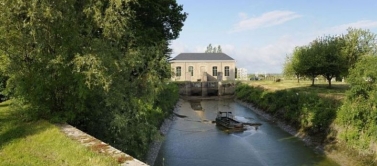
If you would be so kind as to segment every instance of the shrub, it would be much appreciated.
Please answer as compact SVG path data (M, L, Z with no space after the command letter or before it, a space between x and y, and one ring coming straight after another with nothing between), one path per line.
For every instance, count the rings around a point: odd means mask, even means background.
M336 123L346 129L339 132L339 139L344 142L350 148L356 149L364 154L376 154L377 124L377 89L376 84L377 72L374 67L377 66L377 56L366 56L360 60L350 72L349 81L351 85L351 89L346 93L347 97L345 100L344 104L339 110L338 117Z
M272 92L261 87L255 87L243 84L237 86L236 91L236 97L241 100L252 103L257 107L262 109L277 117L279 117L284 121L298 128L301 128L311 133L315 133L322 132L328 129L330 125L334 119L336 114L337 107L339 107L339 103L334 101L334 99L323 98L313 93L301 92L294 90L281 90Z

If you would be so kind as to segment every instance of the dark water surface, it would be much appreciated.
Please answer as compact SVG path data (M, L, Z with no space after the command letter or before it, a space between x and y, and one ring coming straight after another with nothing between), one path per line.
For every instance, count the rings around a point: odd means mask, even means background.
M190 102L184 102L178 114L188 116L185 118L179 118L174 122L164 140L155 163L156 166L253 166L286 166L315 165L328 166L337 165L336 163L322 155L316 153L301 141L282 130L276 124L264 120L251 110L231 100L223 100L219 101L211 100L205 100L200 102L204 111L194 111L190 106ZM256 130L252 127L245 131L240 133L228 133L221 130L214 124L205 120L211 121L215 119L217 111L232 111L236 118L243 121L258 122L264 124Z

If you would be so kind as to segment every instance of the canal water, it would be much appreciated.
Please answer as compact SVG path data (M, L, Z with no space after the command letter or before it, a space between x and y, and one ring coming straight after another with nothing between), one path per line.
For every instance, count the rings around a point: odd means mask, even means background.
M274 123L263 119L251 110L231 100L201 100L202 110L195 111L191 106L190 102L184 101L180 107L178 113L180 116L173 123L162 145L155 163L156 166L239 166L298 166L303 165L328 166L337 165L336 163L322 155L316 153L310 148L304 145L302 141L282 130ZM231 133L224 131L219 128L212 122L217 115L217 111L232 111L236 119L246 122L259 122L263 124L257 130L253 127L249 127L245 132Z

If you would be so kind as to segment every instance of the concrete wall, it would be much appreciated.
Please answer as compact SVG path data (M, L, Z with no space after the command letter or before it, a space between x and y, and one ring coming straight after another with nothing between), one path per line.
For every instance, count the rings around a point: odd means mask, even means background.
M179 94L183 96L214 96L233 95L235 92L235 84L233 83L212 82L190 82L186 81L184 82L180 82L178 83L179 87Z
M192 81L192 82L200 80L201 81L218 81L235 80L235 62L234 60L230 61L226 61L177 61L171 62L171 68L173 73L172 77L172 81ZM181 67L181 76L176 76L176 67ZM218 76L213 76L213 66L217 67ZM228 66L229 68L229 76L225 76L225 67ZM193 75L192 77L189 71L189 66L193 66ZM221 75L223 76L219 76L219 74ZM205 77L207 78L202 78Z
M121 151L113 147L108 144L103 142L92 136L72 126L67 124L57 124L57 125L63 133L64 133L69 137L74 140L75 140L85 146L88 147L94 151L111 156L116 160L118 161L120 166L146 166L148 165L144 163Z

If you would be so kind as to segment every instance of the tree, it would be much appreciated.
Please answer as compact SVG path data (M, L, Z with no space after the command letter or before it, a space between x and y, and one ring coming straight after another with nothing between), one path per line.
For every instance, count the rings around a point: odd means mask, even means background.
M345 45L345 41L343 37L331 36L325 36L316 39L307 46L297 47L295 49L292 57L288 57L284 70L285 74L293 74L293 73L297 76L302 75L310 77L312 81L313 86L315 78L319 75L323 75L327 80L329 84L329 87L331 87L331 81L333 77L339 76L345 73L348 69L346 60L346 56L342 53L342 49L343 49Z
M0 6L0 47L9 61L4 70L9 77L8 83L6 88L12 90L13 97L19 102L28 106L29 111L38 118L43 118L55 121L67 121L103 140L139 158L143 155L147 148L148 143L158 135L154 115L161 114L163 110L156 104L156 99L164 87L163 79L170 76L170 70L168 62L169 50L168 45L169 41L177 38L187 16L182 6L177 4L175 0L129 0L110 1L88 0L76 1L72 0L62 1L33 1L21 0L16 2L9 0L3 0Z
M218 48L214 47L212 53L217 53L217 49Z
M218 45L217 49L217 53L222 53L222 50L220 45Z
M377 53L377 35L373 33L368 30L358 29L352 28L348 28L348 33L344 36L345 42L345 46L342 51L347 57L348 61L348 65L352 68L356 65L355 64L358 60L358 59L364 55L376 55Z
M210 43L207 47L206 51L204 52L207 53L222 53L222 50L220 45L217 46L219 47L212 47L212 46Z
M296 47L291 57L288 57L284 66L284 74L290 74L295 73L299 75L307 76L312 79L312 85L314 85L314 80L319 74L325 77L331 88L331 81L334 77L347 76L350 69L352 69L361 57L368 55L377 55L377 36L369 31L367 30L356 29L348 28L348 34L339 36L328 36L320 37L314 40L306 46Z
M331 82L332 78L337 77L338 77L348 71L348 66L346 56L345 57L343 53L342 55L342 50L345 46L345 41L343 37L341 36L326 36L320 39L321 46L317 48L318 50L319 48L318 53L323 60L320 65L320 74L324 76L327 80L329 85L330 88L331 86Z
M318 55L315 51L315 47L317 47L317 41L313 41L309 46L306 46L296 47L294 53L292 61L293 69L298 77L302 76L306 76L309 77L312 81L312 86L314 85L314 81L316 77L320 74L319 71L319 64L321 60L318 56Z
M285 62L283 68L283 75L286 77L296 76L298 82L299 84L299 76L294 69L293 62L294 64L293 59L294 58L293 55L295 54L290 55L292 56L286 56Z
M206 49L205 53L213 53L213 49L211 44L210 43L207 47L207 51Z

